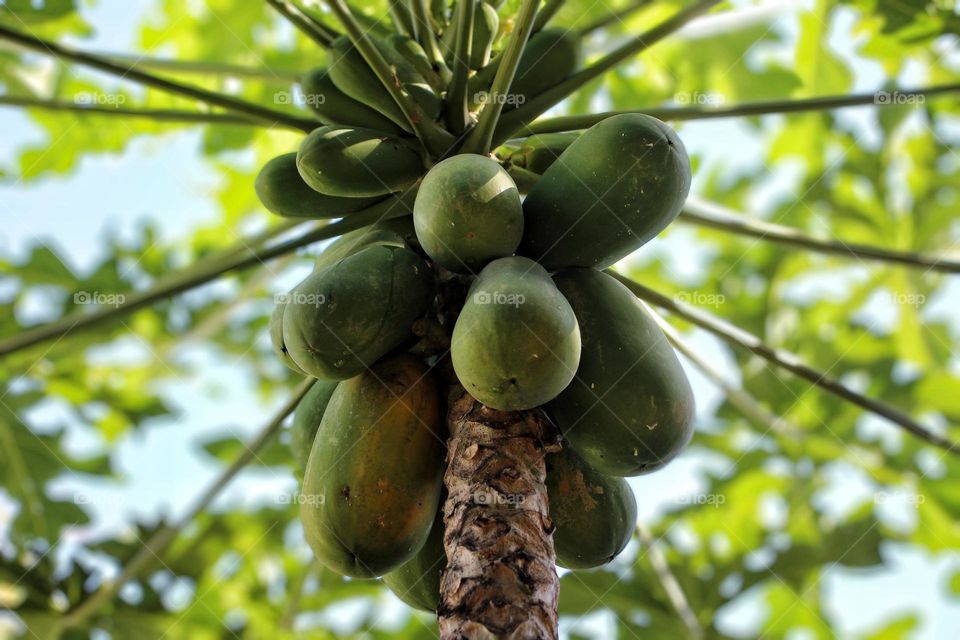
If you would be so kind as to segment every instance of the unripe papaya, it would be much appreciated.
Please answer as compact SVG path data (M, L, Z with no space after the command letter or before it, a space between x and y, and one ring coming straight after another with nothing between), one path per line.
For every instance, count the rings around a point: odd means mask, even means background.
M386 574L412 558L424 545L434 521L442 489L445 433L441 394L438 383L420 360L406 353L380 360L372 369L338 385L325 412L311 450L302 488L301 517L307 541L322 564L346 576L365 578Z
M649 116L631 113L612 116L588 129L562 153L559 160L548 168L524 201L526 229L520 253L536 260L549 269L572 266L603 268L628 255L659 233L677 216L689 192L691 176L689 159L681 141L667 125Z
M414 206L414 221L418 239L425 252L440 265L457 272L475 273L492 259L512 255L519 244L523 231L523 212L519 193L513 181L497 162L488 157L474 154L459 154L446 159L432 167L423 179Z
M592 269L571 269L558 272L554 277L558 287L573 308L581 330L582 353L575 381L548 406L569 444L585 462L601 473L619 476L633 476L660 469L678 454L691 439L694 410L693 393L677 356L654 320L630 291L610 276Z
M426 82L433 89L438 89L443 85L430 60L420 43L408 36L398 33L394 33L387 37L385 44L398 56L407 62Z
M377 130L393 134L403 133L402 129L390 119L365 104L350 97L336 86L326 69L320 68L307 73L301 81L301 87L308 105L317 115L320 121L326 125L347 125Z
M283 338L283 318L286 305L285 301L276 301L269 323L269 333L273 351L281 362L293 371L302 375L306 373L295 363L290 355Z
M473 397L489 407L500 410L524 410L543 405L557 396L573 379L580 359L580 332L572 310L543 267L526 258L508 257L493 261L483 269L472 286L453 330L451 349L453 367L462 385Z
M274 213L285 217L306 218L334 218L363 209L383 199L383 196L369 197L345 197L320 193L316 191L304 181L297 169L297 153L292 152L275 157L267 162L258 175L255 182L255 190L260 200L267 209Z
M522 141L519 150L511 155L511 162L531 172L542 175L580 135L580 133L564 132L532 135Z
M383 581L398 598L411 607L430 612L435 612L439 602L441 575L446 566L447 562L443 541L444 527L441 508L431 529L427 541L415 556L396 569L382 576Z
M522 105L527 101L565 79L579 67L581 56L581 40L576 30L557 28L546 28L530 37L521 57L510 90L511 100L505 105L504 110Z
M381 222L344 234L325 248L315 261L314 269L319 270L331 265L346 257L354 254L366 247L374 244L401 247L407 246L416 241L415 231L412 216L407 215Z
M333 381L316 380L309 390L300 401L295 410L291 426L290 439L290 449L293 457L301 471L305 470L314 439L327 406L338 383Z
M553 537L558 565L570 569L590 569L608 563L624 549L630 540L637 523L637 505L631 488L623 478L606 476L594 470L580 459L567 446L559 452L548 456L546 481L550 517L556 527Z
M433 298L433 276L425 261L410 249L394 246L372 245L323 269L316 271L293 290L283 316L283 339L291 357L305 372L322 379L340 380L355 376L410 337L412 322L426 313Z
M425 170L417 148L403 140L373 130L336 126L326 126L314 130L304 138L296 158L297 167L303 180L316 191L332 196L361 197L383 196L401 190L415 182Z
M496 8L486 2L480 2L476 7L474 18L471 45L471 52L469 64L471 69L480 69L490 62L491 49L499 30L499 16Z

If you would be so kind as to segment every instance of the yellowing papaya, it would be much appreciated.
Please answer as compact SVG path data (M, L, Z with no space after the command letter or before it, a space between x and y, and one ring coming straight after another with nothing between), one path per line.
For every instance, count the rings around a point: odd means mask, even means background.
M620 114L606 119L587 130L562 153L559 160L548 168L524 201L526 232L519 252L536 260L549 269L575 266L600 268L608 266L631 253L660 232L678 215L690 188L690 163L683 145L673 130L655 118L640 114Z
M403 133L402 129L390 119L365 104L350 97L336 86L326 69L320 68L307 73L301 80L301 87L308 105L317 115L320 121L326 125L347 125L371 129L393 134Z
M488 157L474 154L461 154L445 159L431 168L421 183L414 207L414 221L418 239L425 252L437 263L453 271L475 273L492 259L512 255L519 244L523 231L523 212L519 193L513 181L497 162Z
M421 155L414 146L399 138L388 136L374 130L336 126L326 126L314 130L304 138L296 158L297 167L303 180L316 191L332 196L351 197L365 197L382 196L399 191L414 183L424 171Z
M637 506L632 490L623 478L606 476L592 469L575 455L567 446L559 452L548 456L546 481L550 517L556 527L553 536L558 565L570 569L590 569L608 563L622 551L630 540L637 523Z
M447 561L443 543L444 527L441 507L426 542L415 556L396 569L384 575L381 579L399 599L411 607L430 612L436 611L439 601L441 575L446 566Z
M571 269L558 272L554 277L558 287L573 308L581 331L582 353L575 380L549 406L556 422L571 446L584 461L599 472L619 476L631 476L651 472L664 466L682 450L691 438L694 404L692 390L675 353L656 323L629 290L607 274L591 269Z
M293 457L301 471L305 470L314 439L327 406L338 383L333 381L316 380L297 406L295 410L291 426L289 447Z
M366 247L374 244L401 247L410 245L416 238L412 216L404 216L378 223L346 233L329 244L316 259L313 269L318 270L331 265L348 256L356 253Z
M453 330L451 350L453 367L462 385L475 398L487 406L501 410L521 410L540 406L555 398L573 379L580 357L580 332L572 310L543 267L526 258L508 257L493 261L483 269L472 286Z
M512 163L536 174L542 175L580 135L580 133L565 132L563 133L550 133L530 136L522 141L519 150L511 155Z
M372 369L338 385L326 409L310 453L301 494L301 519L307 541L322 564L346 576L365 578L384 575L411 559L424 546L437 512L442 486L445 435L443 410L439 384L419 359L405 353L376 362Z
M311 188L303 179L297 169L297 154L292 152L275 157L267 162L258 175L255 182L255 190L260 200L267 209L274 213L285 217L306 218L334 218L363 209L383 199L383 196L371 197L345 197L320 193Z
M433 276L426 262L410 249L395 246L371 245L325 268L314 272L291 292L283 317L283 341L294 362L309 374L322 379L345 379L358 374L411 336L411 324L427 311L433 299Z
M286 303L281 300L276 302L269 323L269 333L273 351L282 363L295 372L305 376L305 373L292 359L286 347L283 336L283 319Z

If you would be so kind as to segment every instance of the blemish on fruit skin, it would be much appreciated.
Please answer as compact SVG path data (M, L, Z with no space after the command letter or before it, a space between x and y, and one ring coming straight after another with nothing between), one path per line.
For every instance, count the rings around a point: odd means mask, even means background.
M350 489L349 485L344 485L340 491L340 495L349 503L351 500Z

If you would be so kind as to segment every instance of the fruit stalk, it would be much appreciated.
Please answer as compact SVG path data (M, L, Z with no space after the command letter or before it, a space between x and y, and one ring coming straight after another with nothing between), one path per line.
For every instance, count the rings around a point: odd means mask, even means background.
M448 444L448 465L444 479L448 495L444 508L444 545L449 564L442 577L438 618L442 639L479 638L557 638L559 586L552 535L554 527L548 515L545 455L559 448L557 436L540 411L501 412L483 406L457 385L451 391L448 420L451 437Z

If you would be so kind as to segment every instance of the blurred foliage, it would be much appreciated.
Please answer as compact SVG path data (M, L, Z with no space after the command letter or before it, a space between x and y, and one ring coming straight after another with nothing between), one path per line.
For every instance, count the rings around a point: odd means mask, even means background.
M960 548L960 463L740 350L727 350L739 368L741 386L784 422L778 425L752 423L726 401L702 419L690 454L708 458L695 499L675 503L659 520L648 524L709 639L728 637L717 617L743 600L760 601L766 611L754 633L767 637L836 638L823 578L838 567L880 572L891 544L948 555ZM201 343L249 370L265 400L284 395L294 380L279 373L262 338L270 308L264 301L273 272L263 268L209 285L88 333L0 361L0 493L18 508L0 543L0 599L37 638L53 637L60 616L126 562L165 521L135 522L63 557L53 549L89 520L82 502L48 490L53 481L83 476L117 480L116 443L173 412L157 387L190 372L183 348ZM957 325L925 309L946 295L947 278L934 273L810 254L716 231L675 225L665 239L693 239L710 261L693 277L676 269L685 259L655 247L639 252L628 272L665 293L722 302L708 309L867 393L944 430L960 421L960 370L955 353ZM831 112L743 119L740 131L760 151L727 166L694 161L699 195L734 209L796 228L849 241L928 253L948 252L958 241L957 100L946 97L870 111L865 125ZM704 100L707 105L852 92L861 66L876 69L883 87L957 82L957 11L940 1L818 0L794 6L736 2L738 17L663 43L575 95L558 110L572 113ZM311 563L290 504L205 512L178 537L170 550L98 615L63 637L81 638L98 629L116 638L435 638L436 622L420 613L384 622L381 609L393 599L378 583L343 579ZM204 126L201 153L219 174L220 220L175 243L162 242L148 226L133 240L106 239L101 262L88 275L75 274L51 248L38 244L17 259L0 256L0 336L27 329L21 309L39 298L49 319L78 310L77 291L129 292L238 241L237 227L265 222L250 186L260 163L297 145L297 136L264 128ZM324 54L260 2L159 0L142 20L138 53L188 60L228 63L277 73L235 79L214 73L184 76L185 81L278 108L277 93L296 91L284 78L323 63ZM581 621L599 612L612 613L617 637L677 638L687 634L645 552L637 543L607 569L562 576L562 629L570 639L595 636ZM162 136L190 125L29 111L46 140L16 151L17 166L3 167L0 176L29 182L74 171L85 156L120 153L138 138ZM124 106L198 108L192 102L36 55L0 50L0 81L6 93L73 100L92 95L123 97ZM96 30L80 2L9 0L0 7L0 23L51 38L78 41ZM683 3L661 0L589 37L588 60L675 11ZM55 404L100 444L100 452L81 457L64 446L64 425L35 425L32 414ZM838 469L861 476L872 492L839 511L826 496ZM921 616L877 613L877 624L862 638L912 638ZM577 29L609 13L604 2L568 0L556 22ZM104 364L90 353L107 346L131 343L147 350L147 358ZM211 460L228 464L243 447L233 435L198 443ZM262 450L254 467L292 467L280 443ZM914 513L906 527L885 518L885 495ZM370 16L386 16L385 2L368 2L363 7ZM851 44L857 63L834 45L839 39ZM960 572L943 589L960 593ZM698 125L681 125L681 136L694 136Z

